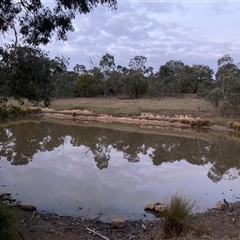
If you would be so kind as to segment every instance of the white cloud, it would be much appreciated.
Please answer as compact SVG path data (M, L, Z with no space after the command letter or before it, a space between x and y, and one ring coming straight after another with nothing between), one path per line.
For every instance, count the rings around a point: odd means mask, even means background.
M159 70L159 66L170 60L180 60L187 64L206 64L215 69L218 58L226 54L230 54L237 63L240 59L240 31L239 33L240 19L238 15L240 7L240 3L232 2L184 2L162 1L130 1L130 2L118 0L118 11L110 11L106 8L100 6L91 13L78 16L74 22L75 31L68 34L68 41L64 43L54 41L45 48L51 50L51 55L54 56L58 53L62 53L71 57L70 68L71 70L75 64L84 64L88 68L87 56L94 54L98 56L108 53L114 55L116 64L128 66L129 60L137 55L143 55L148 57L147 65L153 66L155 71Z

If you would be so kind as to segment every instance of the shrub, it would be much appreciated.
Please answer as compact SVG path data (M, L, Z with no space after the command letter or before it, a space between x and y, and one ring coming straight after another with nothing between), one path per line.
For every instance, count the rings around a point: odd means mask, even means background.
M234 122L233 125L233 129L237 130L238 128L238 122Z
M230 121L229 120L227 124L229 128L233 128L233 126L234 122Z
M74 112L72 113L73 117L76 117L78 115L76 114L78 113Z
M210 126L212 124L210 120L206 119L202 120L202 125L205 126Z
M202 123L202 120L198 119L196 121L196 126L200 127L200 126L204 125Z
M172 196L170 200L166 205L167 207L165 211L163 213L162 224L163 232L166 238L170 238L178 236L183 233L185 233L191 231L193 227L192 221L193 219L193 209L195 206L195 201L194 201L188 196L182 196L177 193Z
M15 226L15 219L13 214L9 209L4 206L0 205L0 239L9 240L19 239L23 239L22 234L19 229Z
M190 124L192 127L196 125L196 121L195 120L191 120Z
M184 124L189 124L191 122L189 120L185 119L181 119L180 122Z

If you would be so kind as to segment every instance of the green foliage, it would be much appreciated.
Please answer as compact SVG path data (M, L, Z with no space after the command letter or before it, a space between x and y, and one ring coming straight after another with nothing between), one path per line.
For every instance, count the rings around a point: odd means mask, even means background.
M166 209L163 213L162 224L163 231L166 238L171 238L176 237L183 233L185 233L192 230L192 223L193 211L195 206L195 202L188 196L182 196L177 193L172 196L171 195L170 201L166 203L167 208Z
M192 120L191 119L190 124L192 127L196 126L197 127L206 126L210 126L212 124L210 120L206 119L195 119L197 120Z
M50 97L53 86L51 80L51 78L54 73L51 68L51 61L48 57L48 54L38 48L33 48L25 46L13 48L9 46L5 49L0 48L0 68L2 65L2 71L4 72L4 76L1 78L2 82L2 87L0 90L0 94L7 98L12 97L20 101L22 99L26 99L36 105L43 101L47 107L50 103Z
M236 131L240 131L240 122L235 122L229 121L227 124L229 128L231 128L235 130Z
M0 118L10 118L15 117L24 116L32 114L38 114L42 112L41 108L28 108L21 106L23 107L16 106L9 104L11 105L4 105L0 106Z
M0 205L0 239L7 240L23 239L21 237L20 231L15 227L16 222L13 214L7 207Z
M12 28L16 31L14 35L20 35L24 43L33 45L46 44L50 42L55 31L58 39L61 40L67 40L67 32L74 30L72 22L76 17L77 14L85 14L91 12L99 4L106 6L106 5L111 9L117 9L117 0L80 0L82 1L74 0L66 0L56 1L49 9L49 6L45 4L45 1L20 1L8 0L6 1L1 1L0 14L0 32L2 35L7 32ZM16 23L19 27L19 32L14 28ZM17 45L17 36L15 42Z
M207 97L207 101L208 100L213 104L215 109L217 110L220 101L223 100L224 96L223 91L219 88L213 88L215 89L211 90Z
M83 97L94 97L98 95L98 85L96 80L93 75L88 74L84 74L80 76L79 76L77 80L75 81L74 86L74 91L76 96Z

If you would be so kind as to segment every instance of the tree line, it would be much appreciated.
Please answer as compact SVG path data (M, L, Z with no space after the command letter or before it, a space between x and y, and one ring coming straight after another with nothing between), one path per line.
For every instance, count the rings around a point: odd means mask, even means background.
M94 97L98 96L107 97L112 96L122 98L150 98L154 97L163 98L166 96L177 96L183 94L195 94L210 101L216 110L219 106L219 102L223 102L223 108L227 110L231 109L232 112L238 112L240 100L240 73L239 64L235 63L231 56L225 55L218 60L218 68L216 74L208 65L194 64L190 66L181 61L171 60L160 66L158 70L154 71L153 67L147 65L147 57L143 56L135 56L129 60L128 66L117 65L113 55L107 53L100 57L94 56L89 56L89 69L84 65L80 64L76 64L71 72L68 69L70 59L64 56L57 56L53 59L49 58L49 53L44 51L37 47L17 46L12 46L8 45L8 47L0 47L0 94L2 102L12 97L22 102L25 98L36 105L43 102L47 107L53 99L61 98L80 97Z

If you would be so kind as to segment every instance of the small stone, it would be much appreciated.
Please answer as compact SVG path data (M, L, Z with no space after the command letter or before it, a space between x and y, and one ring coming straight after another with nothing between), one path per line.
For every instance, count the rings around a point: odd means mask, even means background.
M217 204L217 209L219 210L223 210L224 209L224 205L222 201L218 201Z
M35 211L36 209L37 208L33 205L27 204L21 204L20 207L22 210L31 211Z
M156 203L154 202L149 202L149 204L148 202L144 208L144 210L154 210L154 209L156 205Z
M11 197L13 196L5 194L1 196L1 199L5 201L9 201L13 198Z
M112 225L115 227L119 228L123 228L125 225L125 221L122 219L117 217L113 219L112 220Z
M160 212L161 213L165 211L167 207L165 207L167 206L161 203L157 203L159 204L156 204L154 209L156 212Z

